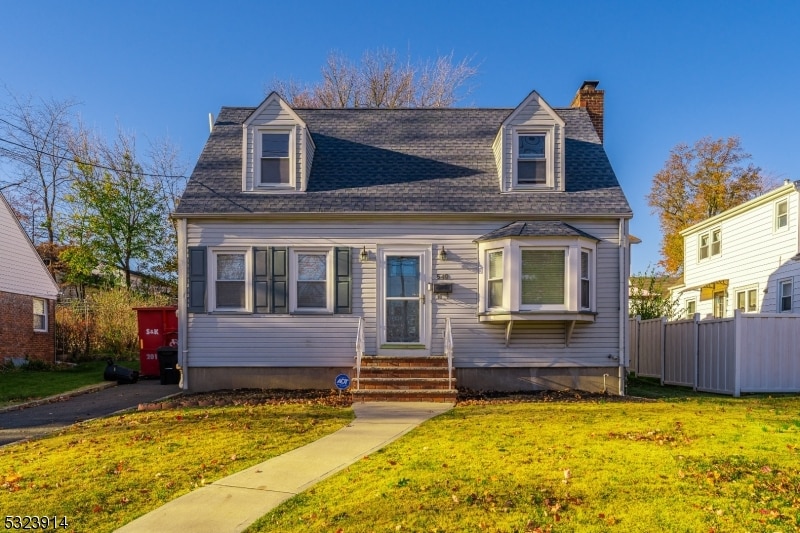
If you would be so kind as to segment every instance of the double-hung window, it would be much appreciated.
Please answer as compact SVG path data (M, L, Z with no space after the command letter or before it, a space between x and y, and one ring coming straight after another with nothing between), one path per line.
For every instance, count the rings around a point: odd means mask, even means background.
M45 332L48 330L47 315L48 306L46 300L38 298L32 298L33 310L33 330L37 332Z
M333 296L331 292L332 286L331 280L332 272L332 252L328 250L309 250L298 249L292 250L290 276L294 281L290 295L290 310L294 312L332 312L332 302Z
M792 280L783 280L778 283L779 290L778 293L778 308L779 312L792 312L792 297L793 285Z
M580 290L580 307L584 310L591 309L591 272L590 253L586 249L581 251L580 267L581 271Z
M775 203L775 208L774 227L776 231L783 229L788 227L788 200L783 200Z
M546 136L543 132L517 135L517 158L516 181L517 185L526 186L541 186L546 185L548 181L547 176L548 172L546 142Z
M721 252L721 229L716 229L708 233L704 233L698 236L698 259L703 260L713 256L719 255Z
M487 294L488 308L503 308L503 289L503 251L489 251L488 256Z
M685 302L685 310L687 318L692 318L696 312L696 303L697 303L695 299L687 299Z
M287 186L293 184L291 155L292 151L292 135L290 131L259 130L257 134L258 142L258 165L259 174L258 183L262 186Z
M220 249L212 251L211 274L213 282L211 286L212 308L219 311L245 311L249 309L249 263L248 259L249 255L246 250L226 250Z

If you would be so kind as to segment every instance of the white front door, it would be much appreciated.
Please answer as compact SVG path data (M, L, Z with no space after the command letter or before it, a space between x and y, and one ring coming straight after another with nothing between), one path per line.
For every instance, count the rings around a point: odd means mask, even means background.
M428 300L426 288L428 277L430 250L423 248L386 248L379 250L379 322L380 340L379 353L418 355L429 355L430 304Z

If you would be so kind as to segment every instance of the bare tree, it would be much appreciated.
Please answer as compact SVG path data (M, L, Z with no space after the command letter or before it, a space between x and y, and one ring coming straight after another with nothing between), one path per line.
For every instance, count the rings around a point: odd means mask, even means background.
M71 158L68 145L73 134L74 109L78 104L71 100L42 100L35 102L33 97L19 98L9 92L11 103L4 108L4 117L0 118L0 127L3 137L0 147L0 157L9 162L15 173L14 181L8 188L13 191L12 198L24 199L26 204L24 210L33 240L37 240L37 230L43 229L42 239L52 246L58 239L58 218L64 192L68 187L71 176L69 169Z
M422 63L400 60L396 51L384 48L366 52L362 55L360 63L356 64L340 52L332 51L321 69L321 81L313 85L305 85L292 80L287 81L275 80L268 88L268 92L277 91L294 107L316 107L333 108L356 107L385 108L416 107L450 107L469 93L467 82L477 74L478 70L469 57L455 63L453 54L439 56L433 61Z

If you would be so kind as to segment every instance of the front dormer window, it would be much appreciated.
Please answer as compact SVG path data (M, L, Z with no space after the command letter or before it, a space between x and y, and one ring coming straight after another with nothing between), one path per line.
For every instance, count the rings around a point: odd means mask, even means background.
M257 183L261 186L293 186L292 155L292 131L259 130L258 135L258 177Z
M517 183L520 185L545 185L547 181L547 174L545 148L545 135L541 134L526 135L518 135Z
M514 138L513 189L522 189L549 188L554 187L554 159L552 141L552 131L546 129L539 131L532 131L524 130L515 132Z

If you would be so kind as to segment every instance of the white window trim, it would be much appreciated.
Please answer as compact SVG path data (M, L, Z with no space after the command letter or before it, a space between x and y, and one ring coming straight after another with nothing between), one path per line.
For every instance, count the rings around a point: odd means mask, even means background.
M290 189L295 189L297 176L296 167L297 158L296 131L296 127L258 127L254 129L253 146L253 190ZM288 152L290 180L288 184L280 183L261 183L261 156L262 146L261 135L269 133L285 133L289 135L289 148Z
M697 300L696 296L691 298L686 298L684 301L684 312L687 318L693 318L694 314L698 313L697 306ZM688 308L690 303L694 304L694 311L690 313Z
M333 249L325 247L290 247L289 252L289 312L295 314L332 314L334 310L334 267L333 263L334 259ZM327 306L323 308L297 308L298 258L299 254L324 254L326 257L326 300Z
M247 313L251 312L253 299L252 290L253 271L252 270L252 252L251 248L234 247L216 247L209 249L208 282L207 286L208 292L209 312L226 313ZM240 308L231 308L227 307L221 308L217 307L216 294L217 272L217 264L216 257L220 254L243 254L245 261L245 298L244 307Z
M759 308L758 295L758 284L754 284L737 288L734 292L734 305L736 309L739 309L739 294L744 294L744 300L745 308L742 310L740 309L743 313L757 313ZM749 294L754 290L755 305L755 309L751 311L749 309Z
M506 270L507 257L505 249L494 247L486 250L484 254L484 259L486 267L485 283L484 292L485 296L486 308L489 311L493 311L508 310L509 295L507 293L509 283L508 282ZM503 289L502 294L502 306L489 307L489 282L497 279L502 280L502 285ZM489 278L489 257L491 253L502 253L502 262L503 268L500 278Z
M545 237L546 238L508 238L479 244L479 250L482 263L480 271L479 298L479 311L490 313L503 310L488 307L488 251L503 251L503 295L504 309L513 312L595 312L597 304L596 295L598 282L596 277L597 243L579 237L562 239ZM521 305L522 282L521 277L521 253L522 249L547 250L565 250L565 287L564 304ZM590 308L581 308L580 289L581 275L580 266L582 252L589 252L590 287Z
M776 232L787 231L789 226L789 204L788 199L783 199L775 202L773 214L773 231ZM786 205L786 211L785 215L786 221L785 225L779 227L779 214L778 210L781 205Z
M555 185L555 126L549 127L526 127L513 130L512 141L512 171L511 190L554 189ZM517 184L518 175L519 137L527 135L545 135L545 143L546 179L545 184Z
M697 257L698 262L705 261L721 255L721 228L715 228L697 235ZM702 258L701 251L703 249L702 242L703 237L707 238L707 244L705 247L707 250L707 256ZM718 249L715 253L713 249L715 241L717 243ZM716 241L712 240L715 234L719 235L719 239Z
M32 311L33 309L33 301L38 301L42 302L43 308L43 328L39 329L34 327L33 330L35 332L47 332L49 327L48 319L49 307L47 299L37 298L33 297L32 300ZM36 316L35 312L32 316Z
M789 313L793 312L794 306L794 284L792 278L788 278L786 279L778 280L777 285L776 310L779 313ZM783 288L785 285L789 285L790 308L787 310L782 310Z

